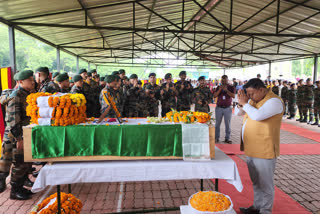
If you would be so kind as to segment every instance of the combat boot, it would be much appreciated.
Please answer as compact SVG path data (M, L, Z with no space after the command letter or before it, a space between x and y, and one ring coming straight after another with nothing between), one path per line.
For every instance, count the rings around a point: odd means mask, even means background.
M0 179L0 193L4 192L4 191L6 188L6 179L4 178L5 179Z
M319 125L319 120L317 119L315 119L315 122L310 125Z
M286 118L290 120L294 119L295 116L293 115L290 116Z
M313 117L308 117L310 118L307 124L310 124L311 125L313 121Z
M31 198L30 196L31 195L27 193L23 187L24 186L18 185L17 185L13 182L11 182L11 186L12 186L10 195L10 199L17 200L27 200Z
M302 119L304 120L300 120L300 123L307 123L308 121L307 120L307 116L306 116Z

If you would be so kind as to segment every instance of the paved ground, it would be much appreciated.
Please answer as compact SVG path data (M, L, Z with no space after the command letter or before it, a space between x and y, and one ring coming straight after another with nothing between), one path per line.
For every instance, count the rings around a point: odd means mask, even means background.
M197 180L188 180L184 181L171 181L141 182L90 184L77 184L72 186L72 192L83 201L84 205L82 213L104 213L129 210L179 206L183 204L187 204L188 197L192 194L200 190L200 182ZM320 155L281 155L278 159L275 175L275 183L278 187L311 212L317 214L320 212ZM16 201L8 199L10 191L10 184L4 193L0 194L0 213L11 214L23 214L27 213L31 210L32 206L36 204L43 198L46 191L33 195L32 199L27 201ZM286 131L281 131L281 143L302 144L306 143L310 144L319 143ZM239 139L239 135L242 122L242 117L232 117L232 133L231 140L236 144L240 143ZM315 131L320 132L320 128L298 123L294 121L283 120L285 122ZM204 185L205 189L214 189L213 183L209 180L205 180ZM222 124L221 135L220 141L224 139L224 124ZM54 192L56 188L52 188L48 193L50 194ZM67 187L63 185L62 190L67 192ZM239 157L245 160L245 157L240 155ZM175 211L165 213L180 213ZM301 147L302 150L304 145L296 145Z

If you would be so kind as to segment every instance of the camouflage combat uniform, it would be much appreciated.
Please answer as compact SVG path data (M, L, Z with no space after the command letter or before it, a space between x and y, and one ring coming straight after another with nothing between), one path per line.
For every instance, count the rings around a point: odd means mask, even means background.
M152 85L151 83L148 83L144 85L144 90L148 84L149 85L151 86L151 89L148 90L152 90L155 95L155 98L158 100L160 100L160 86L156 84Z
M193 88L190 82L188 81L183 81L185 82L179 81L176 84L175 82L175 87L178 93L177 98L177 110L180 111L186 111L190 110L190 109L191 101L190 103L191 94L193 90ZM181 92L181 85L184 84L184 88ZM190 87L188 90L187 87L190 86Z
M284 111L284 115L287 115L288 113L288 103L287 96L288 90L289 90L287 86L283 86L283 88L281 90L281 97L284 103L284 107L285 107Z
M95 104L94 97L94 93L90 85L85 81L83 81L83 93L85 97L87 102L86 103L86 111L87 117L93 117L94 115L94 109L95 111L94 102Z
M159 101L160 100L156 99L154 94L152 95L150 94L146 96L147 107L148 115L146 116L157 117L159 116Z
M106 86L101 92L99 96L99 101L101 108L100 113L103 114L106 109L107 109L109 105L106 102L104 98L104 93L108 91L112 97L120 114L121 114L120 110L119 110L121 107L121 99L119 91L117 91L113 89ZM111 118L116 118L116 114L114 110L111 108L106 116L106 117ZM108 95L106 94L105 94L106 96Z
M298 86L297 91L297 105L299 113L300 118L302 121L303 117L303 111L304 105L303 101L304 93L304 85L300 86Z
M70 93L70 88L66 89L64 89L60 88L60 92L63 93Z
M148 104L148 100L147 98L146 91L144 89L140 89L139 92L137 105L138 113L138 117L145 117L149 116L148 107L147 108Z
M42 92L55 93L60 91L60 87L55 83L54 82L49 80L50 79L47 79L45 80L41 83L39 88L38 91L38 92Z
M316 122L317 123L319 122L320 116L320 88L315 88L314 91L314 114Z
M127 113L129 112L129 106L128 97L127 93L130 88L130 86L123 85L121 88L122 91L121 96L121 101L122 99L121 104L122 104L121 107L121 113L123 117L128 117Z
M313 90L314 92L314 87L313 85L307 86L309 85L305 85L303 88L304 92L303 103L304 103L303 110L304 121L307 122L308 113L309 111L309 121L313 121L314 113L313 105L314 103L314 97Z
M29 172L31 172L31 163L25 163L24 160L23 150L17 150L16 145L17 141L23 139L23 134L22 127L30 124L30 117L26 117L26 106L27 108L26 98L30 93L21 87L19 87L12 92L9 97L7 101L7 109L5 118L6 126L3 138L2 145L2 153L0 161L0 178L5 179L9 174L11 163L13 164L11 171L11 185L15 187L22 187L27 177Z
M76 94L75 93L85 94L83 92L83 89L79 87L78 87L75 85L71 88L70 93Z
M127 105L128 105L125 113L127 117L138 117L138 113L137 104L139 100L139 95L140 91L138 87L134 87L131 83L127 91Z
M195 102L195 111L204 112L208 113L210 111L209 104L212 100L213 99L213 95L208 87L202 87L198 86L200 87L195 88L191 96L191 99L194 104ZM200 101L202 104L197 103Z
M273 86L272 88L272 92L275 94L279 96L279 86Z
M297 105L297 90L293 89L291 89L287 91L286 96L287 96L286 99L288 102L288 112L290 117L293 118L294 118L296 114L297 108L296 103Z
M161 97L161 102L162 112L161 114L163 118L166 114L166 113L171 111L171 107L173 109L176 109L177 104L176 101L177 91L172 90L171 87L175 86L171 83L172 84L170 88L167 91L166 87L166 83L163 83L161 87L161 90L165 91Z
M99 85L95 80L91 80L90 82L91 92L93 97L92 102L93 100L93 116L97 118L100 116L100 109L99 96L101 91Z

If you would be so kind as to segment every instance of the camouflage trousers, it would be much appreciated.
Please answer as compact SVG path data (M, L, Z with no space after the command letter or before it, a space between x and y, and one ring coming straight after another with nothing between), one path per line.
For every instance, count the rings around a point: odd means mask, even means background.
M210 110L209 105L203 105L195 104L195 111L199 112L203 112L208 113Z
M283 99L284 105L284 111L283 115L287 115L288 113L288 104L287 100Z
M291 117L295 117L297 109L297 108L296 104L292 103L288 103L288 112Z
M304 103L302 110L303 114L304 117L306 118L308 114L309 111L309 120L313 120L314 112L313 103Z
M24 162L24 157L23 150L17 150L16 148L16 144L13 139L9 136L7 130L6 130L4 134L4 138L3 138L0 163L0 179L6 179L10 172L10 168L12 164L11 175L11 184L15 184L17 186L22 186L28 175L32 170L32 163L28 163Z
M129 105L126 112L125 113L126 116L130 118L134 117L138 117L138 113L137 106L133 105Z
M320 118L320 105L314 105L314 116L316 120L319 120Z
M177 111L190 111L191 105L190 104L180 103L178 101L177 106Z
M303 110L304 106L303 103L297 103L298 110L300 118L304 117L303 116Z

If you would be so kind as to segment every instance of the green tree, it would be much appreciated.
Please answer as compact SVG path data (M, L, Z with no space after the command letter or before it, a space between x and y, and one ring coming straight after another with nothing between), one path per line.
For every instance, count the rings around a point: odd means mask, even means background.
M314 58L305 58L307 59L303 59L303 74L307 76L307 77L311 77L313 73L314 62Z
M293 60L292 63L292 68L291 72L294 77L298 77L301 76L301 60Z

